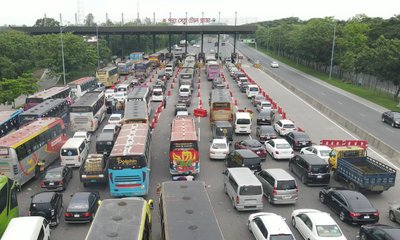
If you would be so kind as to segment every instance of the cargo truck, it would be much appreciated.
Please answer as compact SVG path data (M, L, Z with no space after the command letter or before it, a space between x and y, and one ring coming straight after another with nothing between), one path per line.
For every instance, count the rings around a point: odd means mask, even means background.
M87 184L94 183L107 183L107 175L108 163L107 158L102 154L89 154L89 155L85 161L81 166L79 171L80 175L80 180L86 188Z

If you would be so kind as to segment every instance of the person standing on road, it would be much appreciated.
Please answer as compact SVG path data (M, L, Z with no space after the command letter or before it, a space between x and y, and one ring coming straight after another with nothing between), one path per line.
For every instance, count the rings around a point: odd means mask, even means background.
M166 109L167 100L165 95L163 101L164 109Z

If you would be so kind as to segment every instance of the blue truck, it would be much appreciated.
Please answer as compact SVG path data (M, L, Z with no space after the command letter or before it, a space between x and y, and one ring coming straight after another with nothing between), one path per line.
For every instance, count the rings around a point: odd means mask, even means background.
M352 190L364 190L378 193L382 193L383 191L387 190L395 185L396 173L395 169L377 160L367 156L363 157L349 158L339 158L337 163L337 167L333 174L334 180L345 180L348 184L348 188Z

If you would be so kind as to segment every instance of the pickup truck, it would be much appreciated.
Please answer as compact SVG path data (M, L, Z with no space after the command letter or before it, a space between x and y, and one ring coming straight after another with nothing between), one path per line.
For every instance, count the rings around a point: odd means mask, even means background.
M383 191L387 190L395 185L396 174L396 170L381 162L377 160L367 156L363 157L339 158L337 160L337 167L333 174L334 180L345 180L348 184L348 188L352 190L365 190L378 193L382 193Z
M106 157L102 154L90 154L81 166L79 171L80 175L80 180L83 184L85 187L90 183L106 183L108 174L107 175L108 162Z

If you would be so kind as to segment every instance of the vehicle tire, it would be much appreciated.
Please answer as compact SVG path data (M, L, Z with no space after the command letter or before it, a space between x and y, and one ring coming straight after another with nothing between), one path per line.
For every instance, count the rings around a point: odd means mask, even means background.
M345 214L343 210L341 210L339 214L339 219L343 222L345 222Z
M235 202L234 198L232 198L233 209L236 209Z
M392 222L396 222L396 218L393 212L394 211L389 211L389 218Z
M348 187L349 190L358 191L358 187L355 183L351 182L349 182Z
M360 240L367 240L367 237L365 233L363 231L360 235Z
M395 125L394 120L391 125L394 129Z
M305 176L306 175L302 175L301 180L304 185L307 185L307 180Z
M320 202L324 204L325 202L325 198L324 194L320 193L319 198Z
M271 195L269 193L267 196L267 201L271 204L273 204Z
M384 122L385 122L385 119L382 117L381 121Z
M291 222L292 225L295 230L296 228L296 223L294 217L292 217Z
M339 181L340 181L340 178L336 171L337 170L332 170L333 172L333 176L334 180Z
M250 221L248 221L248 229L251 233L252 232L251 225L250 226Z

